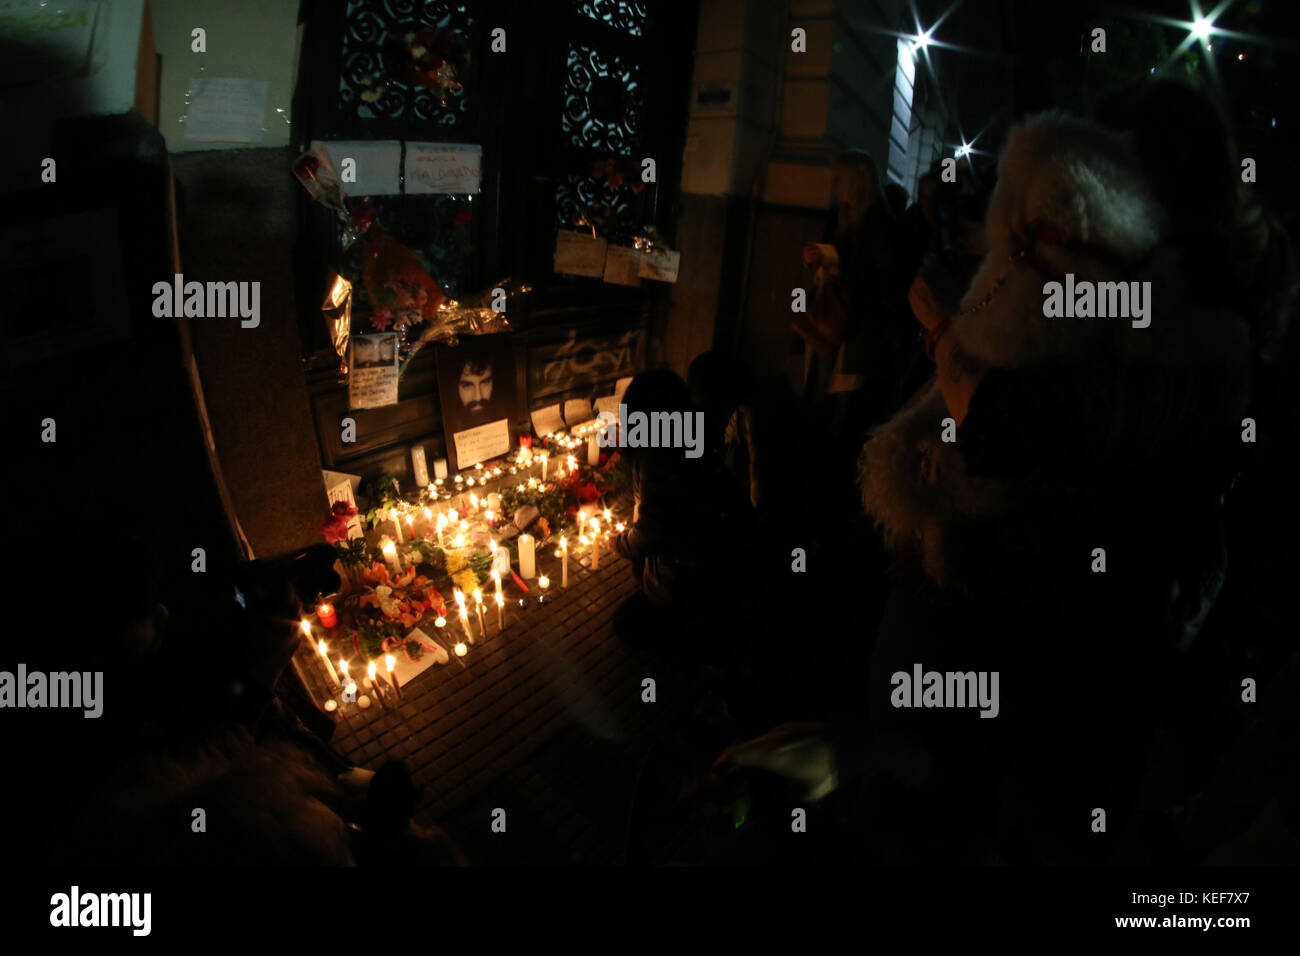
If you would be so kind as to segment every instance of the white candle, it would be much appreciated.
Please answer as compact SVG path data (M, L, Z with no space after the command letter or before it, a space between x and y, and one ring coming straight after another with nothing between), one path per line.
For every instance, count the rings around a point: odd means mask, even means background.
M547 477L547 470L548 456L546 452L542 452L540 456L541 466L541 476L543 481L545 481Z
M500 571L493 567L490 574L495 584L495 593L500 596L501 593L501 575Z
M448 475L448 466L445 458L440 458L435 460L434 467L435 478L440 479L446 479Z
M401 698L400 686L395 673L396 659L392 654L386 654L385 658L388 680L392 685L397 697Z
M340 680L331 660L328 655L328 649L325 641L321 640L317 645L317 649L321 657L324 661L328 669L331 678L337 685L342 686Z
M482 594L481 590L476 588L473 594L476 604L476 611L478 618L480 636L486 639L486 633L483 615L483 607Z
M436 533L439 547L445 547L443 535L443 530L446 526L448 522L445 514L440 513L437 518L436 525Z
M588 449L588 462L589 466L597 466L599 463L599 447L597 435L593 434L588 437L587 443Z
M400 516L396 508L391 510L389 515L396 528L396 539L397 543L403 543Z
M416 484L422 487L429 484L429 478L427 468L425 451L422 446L414 446L411 451L411 455Z
M523 579L532 579L535 575L535 539L529 534L520 534L518 541L520 574Z
M600 545L599 520L592 517L591 522L593 533L591 549L592 565L592 570L598 570L599 565Z
M503 618L502 618L504 603L504 595L498 590L495 595L495 601L497 606L498 618L498 623L499 633L503 628Z
M562 535L561 542L562 572L562 588L567 588L568 584L568 559L567 538Z
M395 574L399 573L399 569L396 544L390 539L383 544L381 550L385 560L391 572Z

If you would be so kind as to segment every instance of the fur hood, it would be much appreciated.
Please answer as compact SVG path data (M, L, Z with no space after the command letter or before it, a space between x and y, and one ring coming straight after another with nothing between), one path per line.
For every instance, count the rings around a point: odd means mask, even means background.
M1151 458L1221 440L1227 429L1239 429L1249 390L1250 337L1242 317L1203 308L1196 301L1194 282L1183 279L1178 249L1164 240L1164 215L1126 138L1064 113L1045 113L1012 130L999 162L999 178L986 216L986 253L948 329L959 365L1031 373L1064 368L1066 378L1104 399L1066 403L1060 427L1067 431L1088 419L1078 409L1102 408L1109 422L1085 422L1109 449L1143 448ZM1002 528L1010 518L1037 525L1051 509L1068 507L1064 498L1018 481L971 475L962 441L943 442L943 422L950 415L934 380L893 417L872 433L859 460L863 504L892 548L917 548L927 575L944 586L964 577L958 552L978 558L979 547L954 547L954 528ZM1136 328L1128 318L1044 318L1045 284L1069 273L1079 282L1149 282L1150 325ZM1037 240L1030 262L1020 257L1021 239L1032 227L1046 225L1052 241Z

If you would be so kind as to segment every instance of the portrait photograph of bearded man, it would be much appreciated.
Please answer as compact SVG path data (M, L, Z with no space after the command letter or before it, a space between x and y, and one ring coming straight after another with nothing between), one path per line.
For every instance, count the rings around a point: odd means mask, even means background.
M511 448L510 421L516 409L516 379L514 359L509 337L505 335L466 336L456 347L437 345L437 372L440 401L447 433L450 437L448 451L456 468L460 469L507 453Z

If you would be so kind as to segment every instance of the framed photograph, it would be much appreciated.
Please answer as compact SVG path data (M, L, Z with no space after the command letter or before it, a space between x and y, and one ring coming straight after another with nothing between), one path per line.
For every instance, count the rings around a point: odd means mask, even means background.
M459 470L508 453L512 447L510 422L517 403L514 359L510 335L464 336L457 346L436 345L436 366L438 387L448 451L455 469Z

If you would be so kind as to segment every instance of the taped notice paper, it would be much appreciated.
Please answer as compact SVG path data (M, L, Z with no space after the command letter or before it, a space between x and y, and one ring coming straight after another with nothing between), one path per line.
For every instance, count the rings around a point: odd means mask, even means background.
M535 410L531 413L531 417L534 430L539 438L563 430L564 423L561 417L560 406L556 404Z
M349 196L362 196L395 195L400 192L401 144L397 141L313 141L312 147L321 145L325 147L336 169L341 169L345 160L352 159L355 164L355 181L343 185Z
M349 408L354 409L372 408L396 404L398 400L399 359L396 332L375 335L353 336L350 341Z
M564 420L571 428L576 425L590 421L594 416L590 400L584 398L567 400L564 405Z
M657 281L662 281L675 283L677 281L681 255L679 251L656 250L641 256L639 264L639 276Z
M482 147L477 145L415 143L407 142L406 147L406 190L408 194L476 194L480 192Z
M605 283L633 286L640 286L639 266L644 254L635 248L611 245L607 249L603 278Z
M604 275L607 243L603 238L593 238L590 233L568 230L559 230L557 234L553 272L581 276L600 277Z
M203 77L192 80L189 95L189 106L185 119L184 139L195 142L220 142L259 143L263 141L268 87L268 81L237 78Z
M617 416L619 402L619 398L615 396L604 396L596 398L595 405L595 410L598 414L608 412Z

